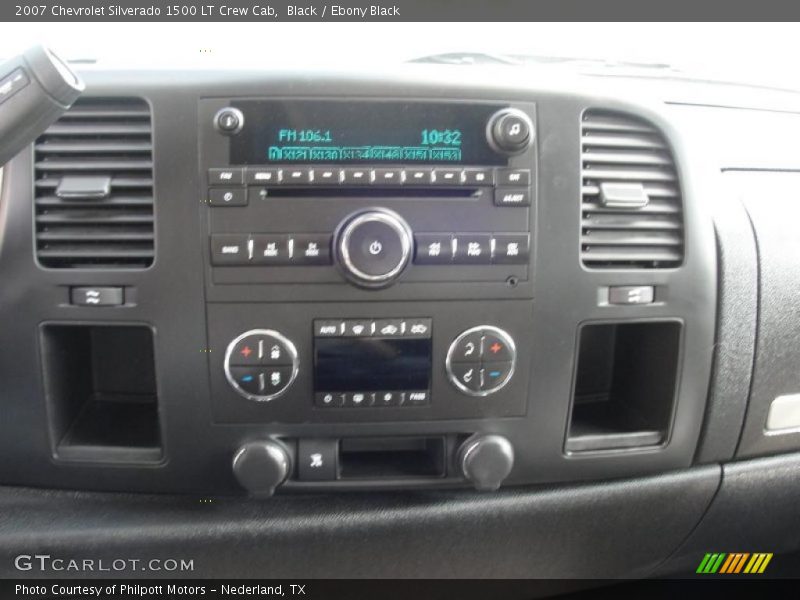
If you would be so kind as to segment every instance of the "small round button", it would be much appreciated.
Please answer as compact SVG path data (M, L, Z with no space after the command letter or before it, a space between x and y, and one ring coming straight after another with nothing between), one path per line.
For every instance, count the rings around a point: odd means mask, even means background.
M508 333L496 327L486 325L472 328L463 332L451 343L446 360L446 370L451 383L463 393L473 396L487 396L503 388L510 380L515 370L516 352L514 341Z
M531 145L534 135L533 125L530 119L524 112L510 108L496 112L490 120L487 127L487 137L490 145L500 152L507 154L518 154L524 151Z
M225 354L224 367L226 378L235 391L247 399L257 401L270 401L282 395L294 381L298 372L298 357L295 345L287 338L274 330L250 330L237 337L229 344Z
M219 110L216 114L213 121L216 129L221 133L228 135L234 135L242 130L244 122L244 115L240 110L232 107L226 107Z
M408 264L410 256L412 235L408 226L402 218L392 211L378 209L358 214L345 221L338 233L336 245L338 262L345 275L353 282L366 287L381 287L391 284L400 274Z

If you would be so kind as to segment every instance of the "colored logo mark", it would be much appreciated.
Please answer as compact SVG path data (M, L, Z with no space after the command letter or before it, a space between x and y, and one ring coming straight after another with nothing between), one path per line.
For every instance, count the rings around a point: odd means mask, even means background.
M696 573L701 574L762 574L773 557L773 553L706 553L703 559L697 568Z

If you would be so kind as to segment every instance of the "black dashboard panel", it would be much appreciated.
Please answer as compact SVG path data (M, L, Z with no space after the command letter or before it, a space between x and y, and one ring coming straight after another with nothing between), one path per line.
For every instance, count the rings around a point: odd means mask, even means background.
M155 263L147 269L44 269L34 261L32 152L23 153L5 169L3 213L2 276L19 284L0 290L3 310L16 316L0 333L0 343L16 350L3 358L0 373L8 391L0 453L15 458L0 465L3 483L102 490L241 493L230 464L247 444L266 442L285 457L286 488L313 490L461 486L467 484L466 456L486 440L509 470L507 484L560 482L640 475L692 465L708 390L716 304L715 244L711 220L698 195L710 173L693 161L694 152L657 103L595 97L583 90L503 84L475 86L419 75L404 80L326 75L300 81L274 76L219 72L188 75L86 72L91 98L143 97L151 109L154 163ZM492 116L484 130L533 128L520 151L493 153L506 158L454 165L435 151L436 164L418 165L389 149L390 163L337 165L327 153L322 164L249 164L243 171L229 158L228 133L219 131L218 111L252 102L336 99L346 95L376 108L387 102L480 108ZM656 150L656 177L678 182L679 200L657 185L637 186L637 170L611 151L589 157L609 165L582 178L611 178L600 187L607 206L592 205L602 225L625 213L619 180L654 197L643 216L680 213L680 231L661 236L680 245L682 260L678 267L659 268L625 265L589 269L581 264L582 230L587 190L582 181L581 119L589 108L603 110L610 132L638 131ZM430 325L430 387L352 389L326 407L324 390L314 388L314 322L327 321L410 336L414 318ZM368 255L379 239L389 250L400 247L398 274L373 282L350 267L347 250ZM142 389L124 371L128 334L154 358L152 383ZM122 288L125 301L113 307L71 303L75 288ZM306 478L301 467L315 453L337 464L325 479ZM433 234L454 256L436 265L417 260ZM454 341L474 330L481 357L460 360ZM354 243L363 224L388 227L373 246ZM276 182L245 178L275 166L291 180ZM244 356L231 360L240 338L255 343ZM429 183L415 187L408 178L421 167ZM63 358L78 340L84 345L71 364ZM365 187L348 178L361 169L371 180ZM598 357L589 369L577 367L578 355ZM263 242L262 264L245 255ZM498 254L508 239L514 240L514 255ZM335 186L314 178L335 171ZM290 358L270 359L272 346ZM323 444L324 452L307 453L310 444ZM283 248L290 263L275 264ZM495 181L471 180L478 171ZM405 179L397 186L388 170Z

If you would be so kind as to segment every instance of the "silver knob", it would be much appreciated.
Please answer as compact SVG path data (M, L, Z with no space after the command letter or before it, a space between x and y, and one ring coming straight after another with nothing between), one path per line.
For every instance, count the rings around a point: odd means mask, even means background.
M504 437L492 434L487 435L475 434L466 440L459 449L458 461L463 474L479 491L490 491L497 490L513 468L514 460L514 450L510 442Z
M272 495L277 487L287 479L291 471L292 463L288 450L278 442L270 440L263 440L250 442L240 447L235 454L233 460L233 472L240 485L246 489L253 495L259 497L268 497Z

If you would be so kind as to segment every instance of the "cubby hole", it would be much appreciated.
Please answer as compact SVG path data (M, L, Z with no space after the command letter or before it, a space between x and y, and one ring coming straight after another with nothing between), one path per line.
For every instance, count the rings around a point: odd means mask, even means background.
M580 331L578 357L570 422L565 448L568 453L625 449L661 445L667 440L676 394L681 333L681 323L672 321L584 325Z
M144 325L111 325L47 324L42 327L42 344L44 383L47 398L50 430L56 458L60 460L133 463L144 462L158 462L163 458L155 373L152 329Z

